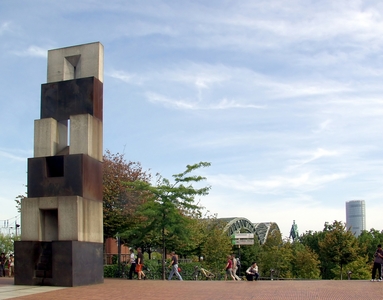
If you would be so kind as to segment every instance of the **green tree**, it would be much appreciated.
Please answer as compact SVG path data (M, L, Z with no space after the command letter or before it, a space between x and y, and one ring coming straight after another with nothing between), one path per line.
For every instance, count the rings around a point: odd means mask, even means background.
M137 191L133 190L126 185L126 182L132 182L137 181L148 182L151 180L151 176L148 172L143 170L141 164L137 162L126 161L123 154L113 154L107 149L103 159L103 216L104 238L115 237L117 233L121 233L136 222L135 214L137 207L145 200Z
M268 276L272 271L274 271L273 275L282 278L293 278L292 267L291 262L293 258L293 254L290 242L283 242L280 232L276 231L272 231L268 236L265 242L261 247L261 250L259 254L259 269L263 276Z
M223 232L226 223L213 217L201 220L200 221L202 225L203 238L202 242L200 246L201 254L206 265L213 273L218 273L222 270L225 265L227 261L227 255L231 253L232 249L231 240L227 233Z
M20 236L10 235L5 235L0 233L0 252L4 252L7 255L14 253L14 242L20 240Z
M317 254L320 262L320 266L321 276L322 279L333 279L335 275L332 270L335 268L335 264L324 256L324 253L320 250L319 242L323 240L328 231L319 231L311 232L313 231L308 231L300 236L299 241L304 245L308 247ZM329 223L325 223L324 228L327 228L328 224Z
M134 182L126 183L127 187L139 192L145 196L146 201L139 206L137 212L137 216L140 221L135 224L134 228L125 232L126 237L133 238L133 243L138 244L145 240L148 235L153 235L160 236L163 259L162 261L163 279L165 279L165 265L166 249L171 248L176 249L176 246L190 238L191 229L190 225L194 216L200 214L201 207L195 201L195 196L200 196L207 195L210 189L210 186L195 188L193 184L199 183L207 178L197 175L192 175L191 173L202 167L208 167L211 163L201 162L200 163L187 166L185 171L179 174L173 175L174 181L172 184L169 180L158 175L156 185L152 185L146 181L138 180Z
M343 267L357 259L360 250L356 238L351 231L346 229L346 226L342 222L338 221L334 221L332 225L328 225L324 228L326 233L323 239L319 241L320 250L324 257L335 264L339 266L340 270L340 276L342 280Z
M320 262L317 254L307 246L297 241L292 243L292 247L293 257L292 262L293 276L294 278L311 279L320 279Z
M357 239L361 250L367 254L367 258L366 262L372 262L374 258L374 254L376 251L378 243L379 244L383 244L383 232L381 231L376 230L373 228L368 231L364 231L359 235Z
M259 258L259 254L261 250L261 246L259 242L255 236L254 243L254 245L249 245L241 246L238 250L238 246L234 246L233 248L233 252L235 253L240 251L240 255L241 269L242 273L241 274L246 271L246 269L253 263L251 262L256 262L258 265ZM239 257L238 253L237 256Z
M344 277L343 276L347 278L349 270L351 273L351 278L354 279L366 280L371 278L371 264L365 262L369 259L367 259L367 255L365 256L362 255L358 257L355 260L348 264L344 266L342 270L338 264L333 270L334 274L338 274L334 277L337 279L341 279Z

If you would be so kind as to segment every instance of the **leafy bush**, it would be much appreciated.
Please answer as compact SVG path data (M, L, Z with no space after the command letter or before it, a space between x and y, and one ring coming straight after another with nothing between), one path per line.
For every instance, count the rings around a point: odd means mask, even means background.
M114 264L115 265L104 265L104 278L115 278L117 277L118 269L118 265Z

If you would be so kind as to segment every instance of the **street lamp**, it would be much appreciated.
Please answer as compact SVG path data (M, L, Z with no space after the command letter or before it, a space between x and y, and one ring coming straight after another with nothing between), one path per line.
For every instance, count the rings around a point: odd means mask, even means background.
M17 231L20 226L20 224L17 224L15 221L15 234L17 237Z
M121 263L120 259L121 255L121 240L118 234L118 232L116 236L117 240L118 254L117 260L118 264L118 271L117 276L118 278L121 277Z

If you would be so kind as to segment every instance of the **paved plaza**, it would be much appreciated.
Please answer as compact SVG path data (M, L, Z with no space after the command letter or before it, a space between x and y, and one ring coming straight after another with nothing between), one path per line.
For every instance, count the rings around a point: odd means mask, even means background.
M103 284L69 288L55 287L23 286L15 286L12 279L0 278L0 299L46 300L57 299L75 299L79 300L86 299L110 299L114 300L123 299L143 299L147 300L176 299L268 299L354 299L383 299L383 282L355 281L328 281L324 280L312 281L259 281L255 282L213 281L186 281L180 282L175 280L171 281L141 280L105 279Z

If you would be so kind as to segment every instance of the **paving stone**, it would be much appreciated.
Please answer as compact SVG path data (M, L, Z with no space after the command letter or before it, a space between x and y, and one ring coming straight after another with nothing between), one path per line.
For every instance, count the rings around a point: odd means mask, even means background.
M111 299L115 300L122 299L142 299L149 300L153 299L157 300L166 299L202 299L219 300L228 298L245 300L256 299L343 299L351 300L356 299L360 300L375 299L383 299L383 282L372 282L365 280L345 280L341 281L337 280L297 281L298 280L281 281L283 280L250 282L244 281L237 282L231 281L177 281L141 280L105 279L103 284L66 288L54 291L14 298L13 299L33 300L68 299Z

